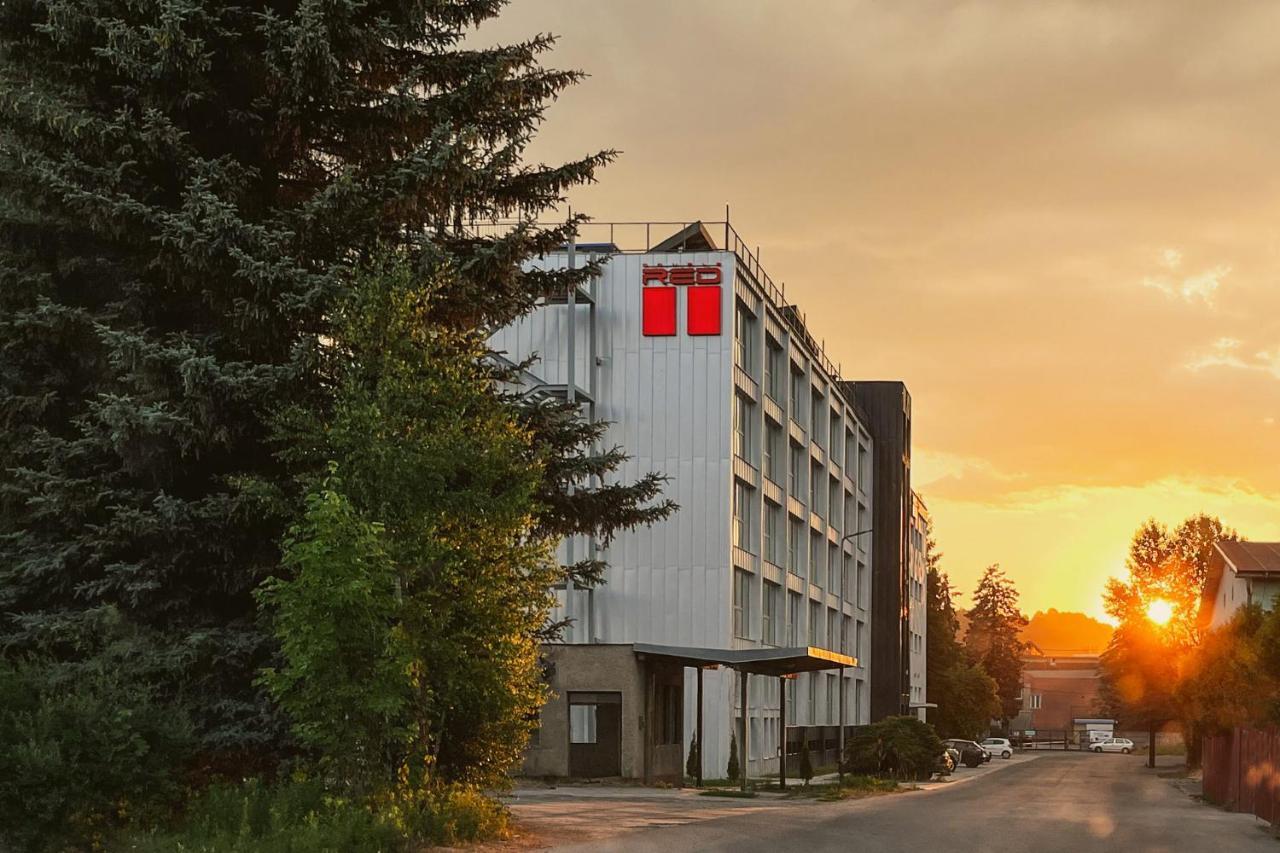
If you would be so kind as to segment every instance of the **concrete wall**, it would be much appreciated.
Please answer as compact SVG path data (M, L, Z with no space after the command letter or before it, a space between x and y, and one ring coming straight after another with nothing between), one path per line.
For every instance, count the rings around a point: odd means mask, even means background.
M621 777L645 779L645 739L653 727L653 717L657 712L652 687L662 684L682 685L683 669L639 660L629 644L612 645L550 644L543 647L543 656L550 674L548 681L553 693L541 711L541 728L526 753L522 768L523 776L569 777L569 694L573 692L619 692L622 700ZM684 742L688 739L683 729L673 744L653 744L647 755L651 781L680 781L683 773Z

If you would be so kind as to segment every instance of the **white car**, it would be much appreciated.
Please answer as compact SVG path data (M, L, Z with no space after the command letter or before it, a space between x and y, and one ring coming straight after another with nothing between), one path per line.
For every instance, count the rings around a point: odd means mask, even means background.
M1013 751L1011 743L1008 739L998 738L987 738L979 744L993 756L998 756L1004 759L1009 759L1013 756Z
M1125 738L1117 738L1111 737L1095 743L1091 747L1092 751L1096 753L1109 752L1119 752L1124 754L1128 754L1132 752L1134 748L1134 742Z

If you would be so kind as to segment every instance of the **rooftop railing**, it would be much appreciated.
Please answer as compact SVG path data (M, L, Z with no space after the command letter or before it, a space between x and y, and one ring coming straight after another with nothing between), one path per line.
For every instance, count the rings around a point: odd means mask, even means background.
M817 341L808 330L803 312L786 300L785 283L777 285L761 265L759 245L753 250L727 220L716 220L586 222L579 225L577 239L580 250L589 253L594 249L607 253L646 254L679 232L699 223L719 245L717 249L733 252L743 270L752 277L788 325L807 345L822 368L832 380L842 379L841 367L831 360L825 351L824 342ZM508 221L472 223L471 230L480 235L496 235L516 223ZM564 224L558 222L537 222L538 226L553 227Z

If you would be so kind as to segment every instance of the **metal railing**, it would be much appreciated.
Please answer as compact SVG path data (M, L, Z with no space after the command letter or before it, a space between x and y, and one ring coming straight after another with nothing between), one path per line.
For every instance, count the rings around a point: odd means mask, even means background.
M694 224L701 224L711 236L723 241L717 250L730 251L736 256L740 269L752 278L787 324L805 343L829 378L836 381L842 378L841 366L832 360L825 351L825 343L815 339L808 329L803 312L786 300L785 283L777 285L761 265L759 245L753 250L734 228L728 219L716 220L583 222L577 228L579 250L589 254L595 246L608 253L627 254L645 254L680 231ZM514 220L500 220L491 222L475 222L467 226L469 231L479 236L496 236L518 223ZM558 227L565 223L553 221L537 221L530 224L540 228Z

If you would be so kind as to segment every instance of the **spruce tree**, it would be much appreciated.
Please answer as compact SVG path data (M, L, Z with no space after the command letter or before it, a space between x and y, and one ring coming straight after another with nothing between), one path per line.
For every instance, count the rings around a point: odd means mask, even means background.
M379 242L398 243L419 270L449 270L450 278L421 320L445 328L475 330L504 324L589 271L525 271L521 262L563 243L575 223L545 229L528 224L477 232L471 221L514 216L526 224L612 157L608 151L556 166L526 165L521 158L549 103L580 75L541 67L550 36L490 48L460 45L476 25L500 12L502 0L262 2L79 0L17 0L0 5L0 644L12 653L42 645L73 657L95 611L112 607L153 637L155 654L198 700L196 718L206 749L234 749L277 742L280 726L253 674L274 654L271 638L256 616L252 592L279 562L281 535L301 510L298 474L272 438L273 413L287 405L322 412L334 404L319 354L351 266L364 262ZM661 485L655 477L594 492L584 475L616 465L616 457L592 451L570 412L536 409L525 416L549 465L540 522L549 531L610 530L658 517L670 507L646 506ZM587 564L572 569L590 581L600 567Z
M1021 632L1028 622L1018 608L1018 591L996 563L985 570L973 595L974 606L969 612L969 626L966 638L966 647L971 657L995 681L1003 730L1007 730L1009 720L1020 710L1023 666L1022 658L1026 645L1021 639Z

